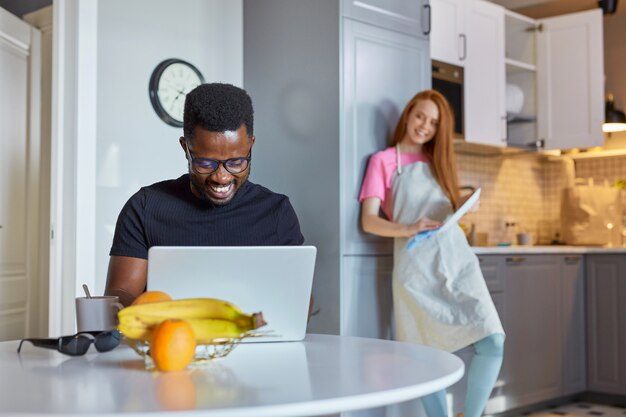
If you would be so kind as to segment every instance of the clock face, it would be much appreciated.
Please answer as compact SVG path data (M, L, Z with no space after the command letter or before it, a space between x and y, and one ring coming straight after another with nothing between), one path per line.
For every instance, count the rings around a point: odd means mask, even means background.
M152 75L149 86L151 101L154 108L158 116L168 124L178 127L183 127L183 115L185 98L188 93L197 86L204 82L202 75L193 65L184 61L177 59L168 59L159 64L155 69Z

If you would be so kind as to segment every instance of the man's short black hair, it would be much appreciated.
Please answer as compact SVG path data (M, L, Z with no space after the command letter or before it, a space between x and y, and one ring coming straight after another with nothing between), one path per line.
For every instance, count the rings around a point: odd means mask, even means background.
M194 130L198 125L207 130L214 132L235 131L244 123L249 137L253 135L253 108L251 99L245 90L230 84L217 83L201 84L186 95L184 110L184 137L193 137Z

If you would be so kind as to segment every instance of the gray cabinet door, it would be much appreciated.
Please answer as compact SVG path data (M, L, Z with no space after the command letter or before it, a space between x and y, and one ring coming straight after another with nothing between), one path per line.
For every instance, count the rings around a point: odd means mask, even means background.
M399 31L415 36L427 39L430 32L431 24L431 12L428 0L342 0L343 16L392 30Z
M534 256L510 256L506 258L505 276L506 280L505 305L505 331L507 335L504 367L509 378L502 391L506 400L507 409L528 405L559 397L561 393L562 383L561 299L560 256L536 255Z
M626 395L626 259L626 255L618 254L614 255L587 255L587 317L589 325L588 332L588 391L611 394Z
M500 373L492 391L491 395L486 405L485 414L490 415L500 413L506 411L506 403L502 401L502 394L505 386L509 378L509 374L503 363ZM506 324L504 319L506 312L506 295L502 292L490 292L491 296L504 328L506 329ZM461 396L457 396L458 406L462 407L465 401L465 395ZM505 358L507 354L507 341L505 341Z
M563 367L563 396L584 392L586 388L586 338L584 270L583 259L582 255L568 255L562 257L561 271L562 287L562 311Z
M505 313L505 295L504 276L502 268L504 264L505 257L500 255L482 255L478 257L481 269L490 292L490 294L501 320L506 328L504 321ZM452 405L452 410L462 410L466 399L467 385L467 372L475 353L475 349L472 345L453 353L464 361L466 368L466 375L457 383L452 386L448 389L448 397ZM506 402L502 400L502 389L508 379L505 368L502 368L500 373L485 409L487 415L500 413L506 411ZM506 343L505 341L505 356L506 354Z
M392 322L392 301L391 282L393 263L393 256L344 256L342 265L341 300L341 335L390 339Z
M499 293L504 291L506 282L504 274L505 260L506 256L496 255L482 255L478 257L480 268L490 293Z
M376 254L392 254L392 239L365 234L360 227L360 207L358 197L369 155L387 147L387 142L405 105L415 93L430 87L430 62L428 42L422 39L348 19L343 19L343 65L342 88L343 92L341 138L340 148L341 158L341 202L342 254L347 255Z

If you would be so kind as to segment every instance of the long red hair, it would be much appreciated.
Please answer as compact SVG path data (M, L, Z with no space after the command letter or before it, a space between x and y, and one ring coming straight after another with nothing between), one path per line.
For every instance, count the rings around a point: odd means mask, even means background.
M459 185L456 160L452 143L454 124L453 114L450 105L442 94L434 90L425 90L415 95L404 108L390 141L390 146L394 146L401 142L406 134L407 119L411 111L418 101L429 100L435 103L439 111L439 118L437 130L433 139L422 145L422 152L430 162L433 175L451 202L454 210L458 209L460 200Z

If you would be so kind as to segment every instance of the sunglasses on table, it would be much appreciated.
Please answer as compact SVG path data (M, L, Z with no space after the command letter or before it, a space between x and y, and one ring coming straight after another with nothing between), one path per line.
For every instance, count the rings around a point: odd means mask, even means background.
M71 336L64 336L57 338L32 338L22 339L16 352L20 352L22 345L25 341L32 343L35 346L50 349L54 349L64 354L71 356L80 356L85 354L88 350L92 342L98 352L104 352L112 350L120 344L120 334L118 330L112 330L108 331L86 331L77 333Z

